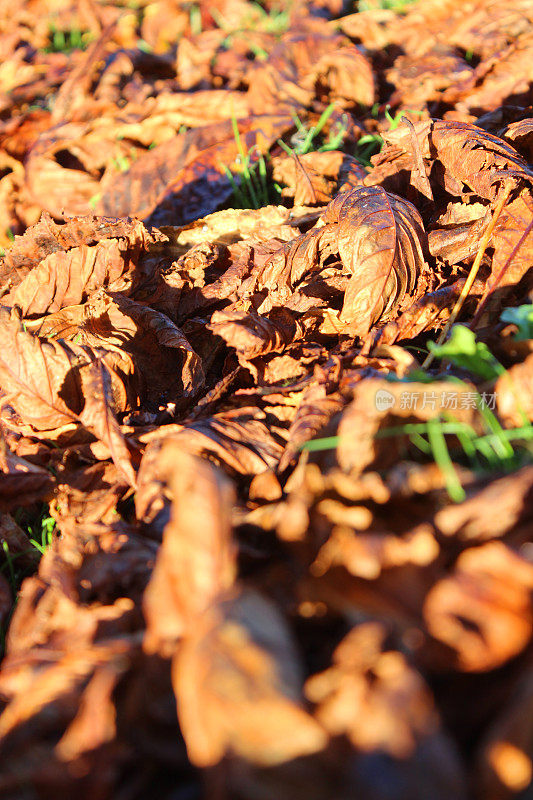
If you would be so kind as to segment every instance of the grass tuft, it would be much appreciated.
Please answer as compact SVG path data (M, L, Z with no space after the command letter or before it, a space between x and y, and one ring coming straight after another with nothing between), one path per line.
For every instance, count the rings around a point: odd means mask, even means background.
M401 13L407 10L409 6L413 5L418 0L359 0L358 5L358 11L368 11L380 9L383 10L390 10Z
M28 526L27 530L30 535L30 544L43 555L52 543L56 526L55 519L50 516L42 516L35 527L35 532L33 526ZM39 536L39 540L35 539L35 535Z
M49 514L48 506L44 503L36 513L30 514L25 509L21 509L13 515L17 523L26 533L28 537L28 549L12 553L6 540L0 540L0 551L4 556L0 561L0 572L8 579L13 599L13 605L7 620L0 627L0 659L5 651L5 637L11 615L16 605L19 591L23 580L35 572L39 560L52 543L56 530L55 521Z
M292 114L297 131L291 138L291 147L279 138L278 143L288 155L303 155L312 151L323 152L340 149L348 129L348 122L347 118L339 121L332 126L327 139L321 138L321 145L315 141L332 115L336 105L332 102L324 111L315 125L309 128L304 125L296 113Z
M265 158L255 145L246 152L245 151L235 115L232 115L232 128L238 152L236 161L237 169L232 172L227 165L222 165L223 169L231 184L233 191L233 207L238 208L246 208L259 209L279 199L270 195L277 189L273 184L270 190L267 178L267 170Z
M94 39L94 35L91 31L86 31L76 28L64 30L51 26L49 33L49 44L44 48L44 52L49 53L70 53L76 50L85 50Z
M433 419L418 423L408 423L379 430L375 438L405 437L425 456L433 459L442 471L449 497L454 502L461 502L466 496L453 463L467 466L474 472L481 474L510 473L531 462L533 455L533 425L522 412L522 426L504 429L486 401L486 394L475 393L474 404L479 414L484 432L480 434L470 425L458 420L449 412L442 412ZM468 371L486 381L492 383L504 374L509 374L493 355L485 344L477 341L474 333L464 326L455 325L449 340L440 346L429 342L430 352L438 359L444 359L457 368ZM340 436L310 440L301 448L310 452L334 449L340 444ZM502 320L514 322L519 325L530 325L530 306L523 306L518 309L507 309L502 316ZM410 376L430 385L435 378L427 372ZM450 383L461 387L465 385L460 379L449 376Z
M226 46L231 46L231 36L251 30L255 30L272 35L278 38L288 29L290 20L290 7L282 8L274 6L267 10L258 2L253 1L249 4L254 11L248 17L244 17L241 27L235 29L219 10L213 7L209 7L209 12L215 23L222 30L228 32L227 40L225 40Z

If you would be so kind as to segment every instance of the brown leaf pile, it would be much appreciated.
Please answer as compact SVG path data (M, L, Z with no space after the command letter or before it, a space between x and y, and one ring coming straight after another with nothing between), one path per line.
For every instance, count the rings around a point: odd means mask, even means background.
M531 458L533 343L499 320L501 309L533 300L533 6L529 0L420 0L395 11L374 0L347 9L337 0L279 2L150 0L130 2L29 0L0 7L0 243L7 248L0 262L0 624L4 643L0 674L0 797L9 800L187 800L509 800L530 798L533 778L533 469ZM455 445L466 427L480 437L486 430L475 397L496 392L490 431L525 440L522 462L483 471L422 453L418 424L439 445L438 408L453 408ZM484 236L487 244L462 314L503 365L496 379L445 364L421 373L424 350L449 318ZM235 183L245 186L247 166L278 190L277 201L235 210ZM53 540L40 560L20 517L44 506L57 522ZM362 147L379 134L383 147L367 162ZM450 502L450 468L465 497ZM328 436L330 447L310 453L304 445Z

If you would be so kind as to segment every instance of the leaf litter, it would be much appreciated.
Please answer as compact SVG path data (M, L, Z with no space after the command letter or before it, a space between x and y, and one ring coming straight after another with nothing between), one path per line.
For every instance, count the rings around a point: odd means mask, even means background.
M45 798L305 800L518 800L529 796L533 779L531 656L533 640L533 138L532 8L529 0L471 0L467 13L453 1L341 2L82 2L37 0L1 10L0 241L0 632L0 796L14 800Z

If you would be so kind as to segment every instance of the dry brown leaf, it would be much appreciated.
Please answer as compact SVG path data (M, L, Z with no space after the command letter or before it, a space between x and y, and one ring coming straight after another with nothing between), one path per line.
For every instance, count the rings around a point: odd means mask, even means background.
M515 147L527 158L530 163L533 161L533 117L527 116L525 118L512 122L499 132L503 139L504 138L512 142ZM527 114L527 110L524 111Z
M142 255L156 242L165 239L159 232L151 233L140 222L118 225L109 224L108 219L78 218L67 223L66 228L86 230L85 238L97 243L76 245L59 249L62 241L50 243L55 250L42 258L15 288L1 298L4 305L19 306L23 316L40 315L84 302L93 291L100 289L130 293L135 288L149 280L151 276L139 262ZM16 263L10 254L13 265L19 272L22 259L29 260L34 257L35 246L31 240L31 234L39 242L42 253L41 232L38 228L29 231L19 245ZM64 241L65 233L56 229ZM118 228L116 237L113 236L113 228Z
M423 159L430 164L435 160L442 164L442 174L437 177L449 194L462 197L465 185L482 199L494 200L502 181L511 182L514 186L531 185L533 173L525 161L509 144L471 124L440 120L426 121L414 124L415 137ZM417 153L414 152L411 132L404 124L393 131L383 135L388 145L373 161L376 168L364 182L371 184L382 180L388 174L393 174L400 169L415 170Z
M80 345L42 339L27 332L16 313L0 307L0 347L3 354L0 358L0 380L5 393L4 404L9 403L20 416L24 424L35 430L44 432L76 425L84 404L79 375L81 368L100 358L105 358L105 354ZM124 411L127 406L127 392L120 378L114 373L112 378L114 386L113 399L116 412Z
M0 489L0 509L7 511L15 510L22 506L28 505L37 500L48 498L56 484L55 477L46 469L30 462L11 451L3 436L0 436L0 468L1 472Z
M136 484L135 472L132 465L127 443L112 409L112 386L110 374L104 363L100 360L96 360L80 369L80 378L84 401L83 409L79 415L79 419L84 426L108 447L111 457L119 472L133 488Z
M339 222L337 236L340 258L350 274L340 318L344 322L352 323L353 333L363 335L379 319L387 320L394 308L401 307L407 295L416 297L424 293L424 273L426 266L424 261L425 235L422 222L414 207L407 202L380 189L367 189L361 188L344 199L337 199L325 213L326 221L337 218Z
M356 160L340 151L329 151L327 152L312 152L297 156L295 153L292 157L280 156L273 159L273 177L279 184L286 184L282 191L282 197L293 198L295 206L323 205L331 200L347 179L354 180L358 174L361 182L366 173Z
M422 294L427 287L427 267L423 256L426 246L424 229L417 211L410 203L377 187L362 187L338 196L327 208L323 215L323 226L314 229L283 248L267 261L258 281L258 288L268 288L275 302L286 303L291 291L310 273L321 272L330 256L337 254L340 261L332 265L343 280L344 299L339 320L341 331L344 325L347 334L363 336L377 320L393 317L402 305Z
M194 764L205 767L217 764L227 752L262 766L272 766L323 750L328 738L325 732L302 707L299 698L300 682L296 658L288 631L276 610L257 594L246 593L198 623L177 651L173 662L172 677L177 699L178 713L189 757Z
M159 469L166 478L173 502L169 521L165 529L154 572L145 594L143 603L147 624L145 647L149 652L159 650L164 652L188 631L194 630L198 617L216 601L217 597L230 589L235 577L234 555L231 539L230 510L233 492L227 480L205 461L201 461L180 448L179 441L170 440L159 455Z
M377 579L384 569L399 568L405 565L415 565L423 567L435 561L439 554L440 548L434 536L432 526L427 524L414 527L407 535L400 537L377 533L365 533L372 523L372 515L366 506L355 506L347 507L333 500L322 500L317 507L318 513L323 514L329 522L334 523L329 539L321 548L310 568L312 574L318 577L334 567L342 566L352 575L368 580Z
M439 533L448 536L456 536L463 540L483 540L502 537L510 532L521 523L527 528L533 518L533 502L531 496L531 487L533 483L533 467L527 466L510 475L496 479L461 503L440 509L436 514L434 520ZM498 515L494 515L494 508L498 508Z
M336 648L333 657L333 665L325 672L314 676L307 681L305 689L307 697L318 705L315 716L332 736L346 735L355 748L364 751L385 751L392 757L405 758L412 754L420 740L435 733L438 723L431 696L419 675L408 666L403 655L385 647L387 630L379 623L368 623L353 629Z
M517 283L527 275L531 268L533 256L533 230L523 239L533 216L533 197L530 190L524 190L517 198L505 206L494 229L492 237L492 243L494 247L494 256L492 262L492 272L488 282L488 288L495 289ZM504 268L505 272L501 273Z
M113 171L104 176L98 190L101 196L96 206L98 212L108 216L121 216L134 215L144 220L151 215L156 225L184 223L215 211L231 194L231 185L224 171L224 165L233 164L240 153L229 121L188 131L144 154L122 175ZM292 124L290 118L282 116L264 116L259 127L251 118L240 121L239 129L245 153L255 147L261 152L267 151L273 142Z
M501 542L492 542L470 549L460 555L450 575L437 582L426 596L423 611L427 627L432 636L455 650L454 666L461 671L482 672L497 668L520 653L530 641L533 631L533 566L527 561Z
M520 427L525 424L526 420L533 421L533 354L529 354L524 361L511 367L500 376L496 384L496 397L499 416L509 428Z

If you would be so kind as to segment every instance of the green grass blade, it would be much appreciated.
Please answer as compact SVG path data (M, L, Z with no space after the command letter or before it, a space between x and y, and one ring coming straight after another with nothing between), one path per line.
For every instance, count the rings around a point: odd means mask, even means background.
M295 155L295 151L287 145L286 144L283 140L279 139L278 138L277 143L289 156L293 156Z
M439 419L428 420L427 427L428 439L430 444L434 460L441 470L444 477L449 497L455 502L461 502L465 499L466 494L458 478L452 461L450 457L443 431L442 430L443 424Z
M340 436L334 436L332 437L327 437L319 439L310 440L302 445L301 449L311 452L335 449L338 445L340 440Z
M291 116L299 132L304 133L302 132L306 131L305 127L300 119L294 110L291 114Z
M458 430L455 434L467 458L472 465L478 469L481 467L474 442L473 440L477 437L473 431L471 433L464 430Z
M243 169L243 175L245 180L246 188L250 196L251 204L252 208L260 208L252 182L250 172L248 166L250 157L245 154L235 114L233 112L231 120L234 136Z
M503 429L496 417L488 407L484 406L479 396L478 408L485 424L494 437L493 446L496 453L503 460L514 457L514 452L512 447L505 437Z
M231 172L227 166L223 164L223 168L227 177L231 184L235 199L240 206L244 208L248 208L248 202L240 188L237 184Z
M409 438L413 445L417 447L423 452L427 454L431 453L431 447L421 434L416 432L411 434Z
M322 114L316 125L309 130L300 150L300 154L305 154L310 150L313 140L321 131L333 112L335 104L331 103Z
M13 564L13 557L9 550L9 546L7 541L3 540L2 545L6 558L6 562L8 566L11 587L14 591L16 584L16 578L14 569Z
M258 170L261 184L262 192L262 197L263 201L262 205L269 205L269 196L267 180L267 176L266 163L264 157L260 152L258 163Z

